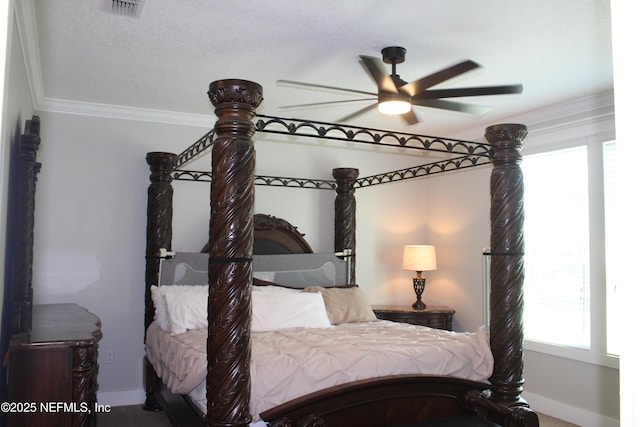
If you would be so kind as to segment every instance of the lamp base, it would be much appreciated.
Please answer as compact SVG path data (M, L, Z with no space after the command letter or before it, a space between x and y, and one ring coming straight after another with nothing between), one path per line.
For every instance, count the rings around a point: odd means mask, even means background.
M426 304L423 302L419 300L412 305L412 308L415 310L422 310L426 309Z
M425 286L425 279L421 276L421 272L417 272L417 277L413 279L414 290L417 298L416 302L412 305L413 309L418 310L424 310L426 307L425 303L421 299Z

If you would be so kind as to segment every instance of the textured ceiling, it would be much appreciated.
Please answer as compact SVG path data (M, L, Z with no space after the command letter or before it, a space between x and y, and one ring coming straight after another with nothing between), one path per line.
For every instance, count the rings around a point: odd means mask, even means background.
M459 129L479 128L519 113L613 88L609 1L572 0L480 1L474 0L413 0L394 2L373 0L323 1L147 0L138 19L110 14L101 10L99 0L34 0L34 8L44 101L64 100L85 103L113 105L198 115L213 115L206 93L210 81L227 78L242 78L262 84L265 98L259 113L332 122L368 104L362 103L308 109L282 110L284 105L355 98L352 94L323 90L306 90L275 83L280 78L375 92L375 86L358 61L358 55L380 56L380 50L387 46L404 46L408 57L396 70L408 82L468 58L484 66L437 86L450 87L523 83L523 94L457 99L493 108L481 117L420 107L414 109L420 121L410 131L442 136ZM379 128L403 129L405 123L398 117L385 117L374 110L348 123Z

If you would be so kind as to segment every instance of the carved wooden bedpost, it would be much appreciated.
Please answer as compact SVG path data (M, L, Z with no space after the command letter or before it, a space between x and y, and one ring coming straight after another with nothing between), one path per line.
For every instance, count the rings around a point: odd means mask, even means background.
M32 275L35 211L35 196L37 176L42 165L36 161L37 152L40 145L40 120L38 116L33 116L30 120L26 121L25 130L20 139L18 158L17 198L16 233L16 244L12 269L13 282L12 287L12 308L11 333L22 333L31 331L33 294L32 285Z
M255 152L252 139L255 129L252 119L255 115L255 110L262 101L262 87L254 82L239 80L221 80L210 83L208 94L218 117L215 127L216 138L212 150L211 217L210 225L208 334L207 347L208 362L207 381L207 412L206 421L209 426L247 426L251 421L249 402L250 394L250 330L253 235L254 180L255 172Z
M524 188L522 172L520 167L522 142L527 134L526 126L518 124L504 124L487 127L485 137L492 146L491 160L493 165L490 184L491 200L491 297L490 342L495 361L493 374L490 378L492 400L502 402L507 405L514 406L522 402L521 395L524 383L523 372L523 356L524 334L523 320L524 298L523 286L524 278L524 200Z
M172 239L173 193L171 171L176 155L171 153L159 152L149 152L146 157L151 172L148 192L146 250L145 295L145 339L147 330L154 317L154 310L151 298L151 285L158 285L159 259L159 249L164 248L170 251ZM160 410L159 405L153 394L154 388L158 380L153 369L147 360L145 362L145 383L146 399L144 408L148 410Z
M356 284L355 268L356 266L356 204L354 183L359 174L359 170L355 168L335 168L333 171L333 176L336 180L337 186L336 191L334 225L334 251L341 252L346 249L351 249L350 278L350 284Z

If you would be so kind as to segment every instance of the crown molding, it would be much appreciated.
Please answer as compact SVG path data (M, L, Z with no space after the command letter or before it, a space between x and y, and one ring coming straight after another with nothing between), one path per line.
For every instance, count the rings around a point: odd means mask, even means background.
M614 91L611 89L563 102L557 103L513 117L527 124L529 131L538 133L553 132L566 128L574 127L581 124L589 122L611 119L615 118L614 95Z
M612 127L615 119L614 89L603 90L603 91L573 99L555 103L530 111L504 117L493 121L494 124L501 123L521 123L526 125L530 136L540 136L551 133L556 134L574 130L579 127L591 127L595 133L604 133L609 138L615 138L615 129L607 129ZM479 137L477 128L463 130L455 135L459 138L479 141L483 137ZM603 126L597 126L598 123L607 123ZM601 132L599 128L606 129Z
M40 111L61 113L108 118L150 122L201 127L211 129L215 123L216 117L213 111L210 115L198 114L152 109L141 108L117 105L94 103L51 98L43 98L36 107L36 110Z
M44 87L42 79L42 70L40 60L35 12L33 0L20 0L14 2L13 17L25 67L26 76L34 109L39 105L44 96Z
M561 103L558 103L522 114L506 117L497 122L504 123L525 123L530 134L540 135L551 132L555 133L582 125L615 119L613 90L602 92ZM119 105L103 104L52 98L42 97L34 102L35 110L62 113L109 118L201 127L208 129L212 127L216 119L214 112L210 115L123 106ZM477 138L477 129L473 129L473 133Z
M115 105L103 104L52 98L47 98L44 93L44 88L38 43L38 34L33 0L15 1L14 14L14 19L25 66L28 85L34 110L38 111L63 113L99 117L185 125L207 128L211 128L215 122L215 114L207 115L192 114L170 111L147 109Z

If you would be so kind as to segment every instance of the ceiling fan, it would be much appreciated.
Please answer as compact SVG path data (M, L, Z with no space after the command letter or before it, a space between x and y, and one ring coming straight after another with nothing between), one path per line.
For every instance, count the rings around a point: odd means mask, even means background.
M524 87L520 84L510 85L445 89L429 89L433 86L481 66L470 60L466 60L411 82L404 81L396 72L396 65L405 62L406 48L394 46L382 49L382 60L369 56L360 55L360 61L377 86L377 93L323 85L286 80L277 80L282 83L305 87L328 89L373 96L375 98L364 98L284 106L280 108L297 108L372 100L377 102L354 112L338 121L346 121L365 113L377 107L383 113L400 115L409 125L419 123L412 107L421 106L474 114L483 114L489 110L487 107L445 100L442 98L447 98L522 93ZM391 65L392 69L389 76L383 62Z

